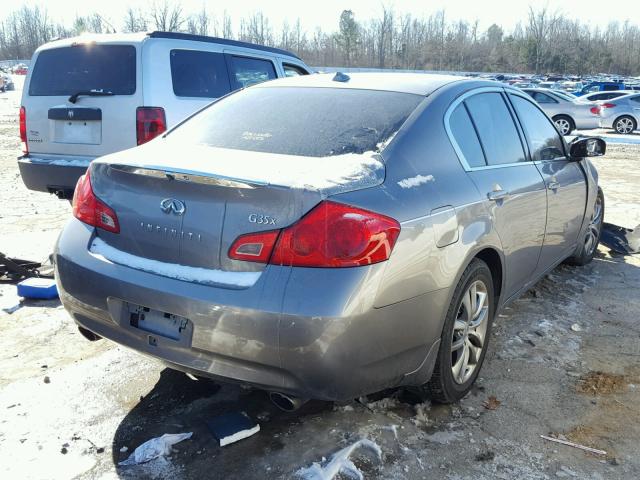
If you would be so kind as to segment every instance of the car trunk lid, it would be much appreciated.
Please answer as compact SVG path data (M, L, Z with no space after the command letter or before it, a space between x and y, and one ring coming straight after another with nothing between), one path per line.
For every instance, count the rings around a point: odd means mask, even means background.
M139 257L194 267L232 271L259 271L265 268L262 264L229 259L228 251L235 239L243 234L284 228L296 221L328 195L378 185L384 180L384 167L378 155L354 155L319 158L302 157L225 149L202 146L183 147L179 153L160 140L143 147L126 151L97 160L93 165L92 182L95 194L115 211L120 223L120 234L98 230L98 235L111 246Z

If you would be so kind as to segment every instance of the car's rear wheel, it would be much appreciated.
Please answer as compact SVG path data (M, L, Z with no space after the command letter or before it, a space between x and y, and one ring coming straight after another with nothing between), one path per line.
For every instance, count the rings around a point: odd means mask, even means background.
M629 116L624 116L617 118L613 125L616 132L620 134L631 134L637 127L636 120Z
M582 266L588 264L593 259L599 243L602 227L604 221L605 203L602 189L598 188L598 192L596 198L592 214L590 218L588 226L582 241L579 244L575 253L565 261L572 265Z
M461 399L469 392L478 375L486 354L495 307L495 299L491 272L485 262L475 258L465 270L456 288L445 320L437 359L432 378L422 387L432 400L443 403L452 403Z
M554 121L559 130L562 135L568 135L575 129L575 125L573 121L570 117L563 115L558 115L553 118Z

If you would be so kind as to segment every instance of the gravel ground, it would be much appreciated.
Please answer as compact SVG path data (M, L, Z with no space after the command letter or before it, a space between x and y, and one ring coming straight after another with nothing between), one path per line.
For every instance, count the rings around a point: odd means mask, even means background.
M296 478L298 470L323 460L362 437L375 441L382 450L381 459L361 448L351 458L368 479L535 479L556 478L603 479L640 479L640 366L640 295L640 257L611 255L602 245L595 260L584 268L559 267L496 318L489 354L476 387L461 403L451 406L433 405L406 392L390 392L344 406L312 401L294 415L276 411L263 392L191 379L156 362L106 341L90 343L80 336L58 301L17 303L14 286L0 286L0 308L19 307L12 313L0 312L0 479L216 478L237 479ZM20 91L0 94L0 249L18 257L46 258L70 210L69 205L48 195L27 191L21 183L15 159L18 152L17 121ZM607 156L596 161L607 200L607 221L630 227L640 224L640 145L612 145ZM222 412L242 410L259 420L261 432L235 445L220 448L205 427L205 421ZM139 444L163 433L194 432L192 438L175 446L170 458L132 467L116 467ZM603 457L540 439L539 435L553 435L606 451Z

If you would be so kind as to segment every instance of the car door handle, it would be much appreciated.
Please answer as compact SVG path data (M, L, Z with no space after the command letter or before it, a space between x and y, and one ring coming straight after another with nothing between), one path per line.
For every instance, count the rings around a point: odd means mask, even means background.
M547 184L547 189L552 190L556 190L560 187L560 183L556 181L552 181Z
M506 198L509 196L509 192L504 190L494 190L488 193L487 194L487 198L491 201L498 201Z

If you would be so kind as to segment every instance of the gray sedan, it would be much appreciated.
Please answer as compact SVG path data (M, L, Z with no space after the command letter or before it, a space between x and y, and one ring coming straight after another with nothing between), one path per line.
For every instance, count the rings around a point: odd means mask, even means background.
M600 117L599 126L603 128L613 128L618 134L630 134L637 130L640 123L640 94L632 93L606 102L602 102L597 106Z
M598 127L599 118L597 112L593 110L594 104L588 104L579 102L573 97L566 93L548 89L536 88L527 88L522 90L530 95L540 106L547 115L554 121L562 135L569 135L574 129L593 129Z
M568 145L533 100L517 89L482 80L423 74L335 74L282 79L248 88L221 99L147 145L96 159L76 187L71 218L57 241L54 256L61 300L88 340L104 337L166 362L167 366L197 375L252 385L269 391L276 405L292 411L306 399L345 400L391 387L412 386L422 390L437 402L455 402L467 393L477 378L486 353L494 315L563 261L582 266L592 260L599 240L605 205L596 170L586 157L604 154L604 141L585 137Z

